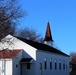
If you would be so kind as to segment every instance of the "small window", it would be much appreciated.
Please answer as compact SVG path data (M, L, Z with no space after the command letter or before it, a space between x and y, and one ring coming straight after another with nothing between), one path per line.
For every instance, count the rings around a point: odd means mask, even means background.
M61 70L61 63L59 63L59 70Z
M65 63L63 63L63 70L65 70Z
M42 69L42 63L40 63L40 69Z
M57 60L55 58L55 71L57 68Z
M30 69L30 63L27 63L27 69Z
M18 67L17 63L16 65L16 69Z
M52 69L52 59L50 59L50 69Z
M61 60L59 60L59 70L61 70Z
M63 59L63 70L65 70L65 61Z
M44 69L47 69L47 65L46 58L44 58Z
M67 70L67 66L66 64L66 68Z

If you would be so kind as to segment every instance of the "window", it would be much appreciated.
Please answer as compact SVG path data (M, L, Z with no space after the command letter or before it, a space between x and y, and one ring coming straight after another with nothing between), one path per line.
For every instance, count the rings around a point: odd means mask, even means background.
M63 61L63 70L65 70L65 61Z
M61 60L59 60L59 70L61 70Z
M17 63L16 65L16 69L18 67Z
M40 69L42 69L42 63L40 63Z
M55 71L57 68L57 60L55 58Z
M44 58L44 69L48 68L47 67L46 58Z
M52 59L50 59L50 69L52 69Z
M63 63L63 70L65 70L65 63Z
M30 69L30 63L27 63L27 69Z
M66 68L67 70L67 66L66 64Z

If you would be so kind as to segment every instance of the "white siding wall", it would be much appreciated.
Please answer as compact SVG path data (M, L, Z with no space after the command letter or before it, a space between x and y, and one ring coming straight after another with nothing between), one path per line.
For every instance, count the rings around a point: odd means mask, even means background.
M0 59L0 75L12 75L12 60L10 59Z
M26 64L22 64L23 67L22 68L23 75L32 75L30 74L35 75L36 73L35 69L36 70L35 62L36 60L36 51L37 49L33 47L22 41L10 35L9 35L4 38L9 39L7 38L11 39L9 40L11 44L10 46L7 42L6 42L2 44L0 44L0 45L4 46L1 48L7 49L5 48L12 49L23 49L24 51L23 50L22 55L23 53L22 58L33 58L34 60L35 61L31 64L31 68L29 71L26 67ZM21 70L20 71L20 67L19 65L17 69L16 66L16 64L19 64L19 60L16 58L14 58L13 61L13 75L19 75L19 74Z
M22 75L36 75L36 62L34 60L33 63L30 64L30 69L27 69L27 64L22 64Z
M36 65L36 75L69 75L69 57L67 57L60 55L55 54L47 52L39 51L37 51L37 55L36 59L37 57L36 62L37 60ZM44 58L48 59L46 60L47 62L47 69L45 71L44 66ZM67 65L67 70L65 66L65 70L63 70L63 61L65 61L65 65ZM52 60L52 70L50 70L50 57ZM57 61L57 70L55 70L55 58ZM61 70L59 70L59 60L61 60ZM40 70L40 65L38 64L42 63L42 70Z
M23 54L28 54L24 52L24 49L23 51L19 53L16 57L13 58L13 68L12 72L13 70L13 75L36 75L36 63L34 59L33 58L33 63L30 64L30 69L27 69L27 64L25 62L24 64L22 63L21 65L20 61L22 58L29 58L30 56L29 57L26 55ZM18 67L16 67L17 64ZM26 57L26 56L27 56L28 57ZM20 70L20 68L21 68L21 69ZM22 73L21 74L21 72L22 72Z
M36 63L34 59L33 60L32 64L31 62L30 65L30 69L27 69L27 63L22 63L21 66L22 71L22 75L36 75ZM22 57L25 58L33 58L28 54L27 53L27 52L23 50L22 55L23 53ZM30 51L32 54L34 53ZM36 53L35 54L36 56ZM36 57L35 56L35 58L36 58Z
M12 68L13 74L11 75L20 75L21 73L21 68L20 70L21 66L20 61L22 58L22 51L16 55L12 60L13 60L13 65L12 63L13 68L13 70Z

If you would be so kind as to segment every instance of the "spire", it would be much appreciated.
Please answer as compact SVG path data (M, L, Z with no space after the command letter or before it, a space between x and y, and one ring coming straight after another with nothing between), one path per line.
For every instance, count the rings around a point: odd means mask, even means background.
M50 23L48 21L47 25L45 37L44 41L52 41L53 42L51 31L50 27Z

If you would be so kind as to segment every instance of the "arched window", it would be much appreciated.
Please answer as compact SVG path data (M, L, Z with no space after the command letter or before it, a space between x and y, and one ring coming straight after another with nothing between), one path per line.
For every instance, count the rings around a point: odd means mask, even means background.
M59 60L59 70L61 70L61 60Z
M50 57L50 69L52 69L52 59Z
M47 69L47 61L46 63L47 59L45 57L44 60L44 69Z
M57 59L55 59L55 71L57 68Z
M65 61L63 59L63 70L65 70Z

